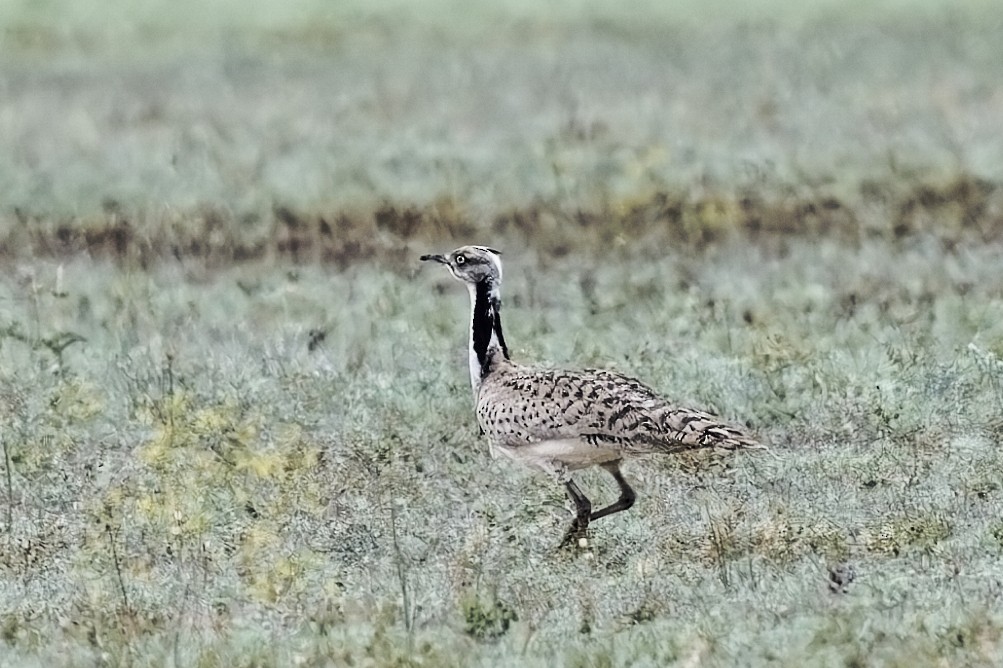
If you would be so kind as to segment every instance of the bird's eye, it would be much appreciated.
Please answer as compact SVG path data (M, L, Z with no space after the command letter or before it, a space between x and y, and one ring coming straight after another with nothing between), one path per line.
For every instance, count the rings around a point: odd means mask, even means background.
M456 257L455 261L457 265L462 265L466 262L466 258L465 256L461 254Z

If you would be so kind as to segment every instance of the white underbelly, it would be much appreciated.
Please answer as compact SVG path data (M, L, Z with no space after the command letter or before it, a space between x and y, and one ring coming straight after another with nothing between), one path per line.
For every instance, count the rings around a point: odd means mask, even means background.
M528 465L546 469L552 466L551 462L558 462L563 464L570 470L580 469L620 459L623 453L618 450L593 445L577 439L561 439L557 440L549 440L515 446L498 445L497 449L509 457Z

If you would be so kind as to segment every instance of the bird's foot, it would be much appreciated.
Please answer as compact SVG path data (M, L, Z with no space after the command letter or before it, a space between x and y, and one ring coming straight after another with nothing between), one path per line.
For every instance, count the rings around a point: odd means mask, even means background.
M589 545L587 534L587 526L582 527L577 519L572 522L558 547L558 550L579 548L580 549L587 549Z

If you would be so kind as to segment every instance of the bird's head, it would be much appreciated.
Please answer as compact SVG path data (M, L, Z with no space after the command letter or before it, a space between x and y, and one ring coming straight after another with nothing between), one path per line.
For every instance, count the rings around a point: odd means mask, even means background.
M500 285L502 277L502 264L500 258L500 251L484 246L465 246L452 251L448 255L432 254L420 256L422 261L434 261L445 265L454 278L471 285L475 285L486 281L496 288Z

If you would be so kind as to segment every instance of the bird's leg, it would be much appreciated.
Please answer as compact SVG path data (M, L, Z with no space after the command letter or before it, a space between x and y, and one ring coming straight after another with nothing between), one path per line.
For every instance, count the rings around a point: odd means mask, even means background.
M629 509L634 503L636 496L633 490L624 479L619 469L619 461L614 461L600 465L611 474L618 484L620 489L620 496L618 500L607 506L591 514L589 519L593 521L606 516Z
M584 495L572 479L568 478L565 483L566 490L569 497L574 503L576 507L576 516L561 542L560 547L564 547L577 541L585 536L591 517L591 503L588 498Z

